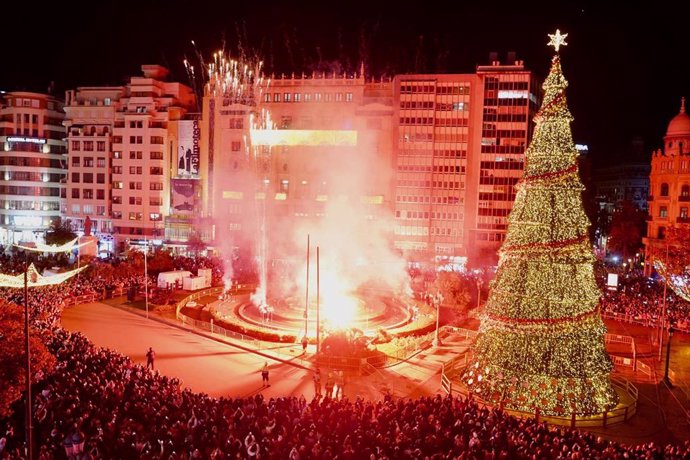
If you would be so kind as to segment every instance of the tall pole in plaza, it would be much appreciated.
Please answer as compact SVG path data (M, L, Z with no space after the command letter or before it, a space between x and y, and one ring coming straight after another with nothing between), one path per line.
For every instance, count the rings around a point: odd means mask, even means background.
M26 453L28 460L33 460L32 421L32 407L31 384L30 378L31 372L31 359L29 333L29 317L28 294L28 269L27 254L24 250L24 296L25 318L25 342L26 364L26 376L25 380L26 392Z
M148 242L146 235L144 235L145 248L144 253L144 259L145 277L144 281L145 285L145 300L146 316L147 320L149 318L148 295L148 279L147 264Z
M319 246L317 246L316 251L316 277L317 281L316 294L316 352L318 356L320 349L320 267Z
M663 342L664 326L666 319L666 311L667 293L668 275L669 271L668 267L669 247L668 243L666 243L666 247L665 268L666 276L664 276L664 284L662 306L662 313L659 322L659 341L658 360L661 361L662 359L662 348Z
M306 268L306 278L305 301L304 319L305 321L304 326L305 330L304 333L304 337L307 337L308 333L308 316L309 294L309 275L310 241L310 236L308 233L307 238L307 245Z

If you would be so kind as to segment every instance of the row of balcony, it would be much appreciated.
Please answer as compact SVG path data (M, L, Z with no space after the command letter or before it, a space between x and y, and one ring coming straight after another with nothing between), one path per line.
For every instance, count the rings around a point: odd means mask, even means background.
M678 201L681 202L690 202L690 195L682 195L678 196ZM667 195L665 196L661 196L657 197L657 199L662 200L669 200L673 197ZM655 197L650 195L647 199L648 203L654 201Z

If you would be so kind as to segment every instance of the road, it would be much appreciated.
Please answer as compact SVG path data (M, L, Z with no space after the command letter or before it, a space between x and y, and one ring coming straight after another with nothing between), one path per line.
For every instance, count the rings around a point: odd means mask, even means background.
M307 399L311 399L313 392L311 374L306 370L193 334L115 307L97 302L75 306L64 311L62 321L64 329L81 332L96 345L115 350L130 357L134 362L145 364L147 347L153 347L156 353L155 366L162 374L180 378L184 385L197 392L203 392L215 397L246 397L260 392L266 397L304 394ZM270 387L263 388L260 370L267 361L270 371Z

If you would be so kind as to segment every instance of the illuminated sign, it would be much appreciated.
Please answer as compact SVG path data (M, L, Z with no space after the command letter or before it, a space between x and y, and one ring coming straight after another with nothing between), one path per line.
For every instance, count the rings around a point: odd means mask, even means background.
M37 144L44 144L46 143L46 139L38 138L24 137L10 136L12 137L7 137L6 141L9 142L32 143Z
M227 191L227 190L222 192L222 198L224 199L228 199L239 200L243 199L243 192L235 191Z
M498 99L528 99L528 91L524 90L499 90L498 95Z
M357 146L357 131L351 130L283 130L261 129L251 129L250 133L252 145L258 146L261 145L274 146L278 145L287 146Z
M581 151L588 151L588 146L583 144L575 144L576 150L583 152Z

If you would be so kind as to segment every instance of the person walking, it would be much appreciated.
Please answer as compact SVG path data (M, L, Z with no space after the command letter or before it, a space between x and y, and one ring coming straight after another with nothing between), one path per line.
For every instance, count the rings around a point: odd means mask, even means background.
M302 341L301 342L303 350L303 354L306 354L307 347L308 343L308 339L307 339L306 335L302 337Z
M314 386L315 396L321 396L321 376L320 369L317 367L315 371L313 376Z
M155 351L150 346L149 349L146 354L147 360L147 364L146 366L148 370L149 366L153 371L154 367Z
M261 371L262 377L263 386L270 386L269 381L269 373L268 364L266 361Z

